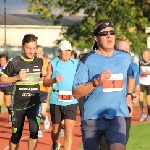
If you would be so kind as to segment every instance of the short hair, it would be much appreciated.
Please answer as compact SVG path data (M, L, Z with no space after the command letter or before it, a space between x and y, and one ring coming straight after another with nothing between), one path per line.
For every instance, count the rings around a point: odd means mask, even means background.
M71 57L73 55L76 60L77 58L77 54L73 49L71 52Z
M37 50L39 48L43 49L44 48L40 45L37 45Z
M114 47L116 49L118 49L118 44L121 42L126 42L129 46L129 53L130 51L130 46L128 41L127 40L119 39L121 40L117 40ZM122 50L124 50L123 48Z
M24 37L22 41L22 43L23 47L26 43L34 42L35 41L36 43L38 39L39 38L32 34L27 34L25 35L24 36Z
M0 58L5 58L7 62L9 58L7 54L3 53L4 54L0 54Z

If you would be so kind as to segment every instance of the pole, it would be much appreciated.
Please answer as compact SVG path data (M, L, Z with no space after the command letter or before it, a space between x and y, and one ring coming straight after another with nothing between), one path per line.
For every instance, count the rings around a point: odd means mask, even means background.
M6 46L6 0L4 0L4 46Z

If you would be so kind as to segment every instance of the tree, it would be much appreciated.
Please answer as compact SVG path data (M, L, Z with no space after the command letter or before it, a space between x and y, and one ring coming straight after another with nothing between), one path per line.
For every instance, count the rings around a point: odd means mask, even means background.
M128 40L131 44L133 52L138 53L146 47L147 34L145 34L145 28L149 23L150 15L150 6L147 2L147 0L91 0L87 0L83 1L79 0L23 0L29 3L28 11L31 12L38 13L42 18L46 18L53 19L55 24L58 23L60 18L67 14L72 15L76 15L80 10L84 10L84 19L80 22L77 23L72 26L63 27L61 34L63 34L65 38L69 40L75 47L82 49L86 48L91 49L93 44L93 36L92 34L93 26L98 19L110 18L113 22L116 33L116 39L123 39ZM56 14L56 10L58 10L57 12Z

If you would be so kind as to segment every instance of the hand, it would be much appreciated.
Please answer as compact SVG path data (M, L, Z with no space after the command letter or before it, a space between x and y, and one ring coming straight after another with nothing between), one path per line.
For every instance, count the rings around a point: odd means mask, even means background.
M42 69L42 73L41 71L42 75L42 77L46 76L47 72L45 69Z
M16 75L17 79L18 80L26 79L27 78L27 74L25 69L21 69L21 70L17 76Z
M57 75L56 78L56 82L61 82L62 78L63 80L63 75Z
M145 71L149 76L150 72L147 68Z
M128 108L130 111L128 116L131 117L133 113L133 109L132 100L132 96L131 95L127 95L126 99Z
M104 82L109 80L111 76L111 74L110 70L108 70L103 72L102 72L99 77L94 79L94 85L98 85L97 86L103 83Z
M134 104L138 102L140 97L138 97L140 96L136 93L131 94L133 95L132 103Z

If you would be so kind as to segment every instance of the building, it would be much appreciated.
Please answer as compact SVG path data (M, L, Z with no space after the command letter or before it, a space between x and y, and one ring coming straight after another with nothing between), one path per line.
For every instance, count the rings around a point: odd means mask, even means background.
M63 38L60 34L62 26L65 25L71 25L82 20L84 18L81 16L76 16L72 17L68 16L64 17L60 20L60 25L53 25L53 24L52 20L46 19L42 19L37 15L33 15L13 14L8 14L6 17L6 27L4 24L4 15L0 13L0 34L1 32L0 41L0 50L1 54L3 52L8 53L9 57L13 57L21 53L21 43L24 36L24 35L29 33L34 34L39 37L38 38L38 45L42 45L43 46L45 51L45 55L50 58L56 57L57 53L57 40Z
M150 51L150 36L148 36L147 39L147 47ZM145 33L150 34L150 27L146 27L145 29Z

